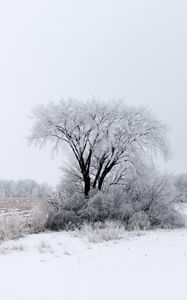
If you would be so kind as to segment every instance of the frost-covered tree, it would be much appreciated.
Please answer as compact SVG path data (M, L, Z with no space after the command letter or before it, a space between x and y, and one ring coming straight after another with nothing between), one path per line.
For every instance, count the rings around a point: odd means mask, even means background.
M50 102L47 106L37 106L33 113L34 121L34 125L29 139L40 145L44 145L48 142L52 144L54 150L61 150L68 149L74 156L75 166L78 170L78 174L82 181L84 189L85 196L88 196L91 188L102 190L105 181L112 173L113 179L116 183L122 181L128 169L136 170L140 162L143 162L153 154L160 152L165 158L168 154L167 133L166 127L159 121L146 109L129 107L125 105L122 100L118 101L113 100L106 102L101 102L94 99L86 102L80 102L74 99L63 100L55 104ZM65 143L68 147L64 148Z

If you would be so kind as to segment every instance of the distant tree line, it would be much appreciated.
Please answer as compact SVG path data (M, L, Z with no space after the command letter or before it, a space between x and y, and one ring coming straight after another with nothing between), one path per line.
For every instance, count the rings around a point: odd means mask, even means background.
M45 198L52 194L52 187L46 183L40 184L33 180L21 180L17 181L9 180L0 180L0 198Z

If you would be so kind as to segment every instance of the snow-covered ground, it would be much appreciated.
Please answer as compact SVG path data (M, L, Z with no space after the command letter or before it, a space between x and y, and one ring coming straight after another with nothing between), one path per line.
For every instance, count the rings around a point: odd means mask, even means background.
M125 239L117 241L113 241L95 244L90 243L84 238L78 236L74 233L61 232L57 233L47 233L29 236L23 239L8 242L0 244L0 299L5 300L55 300L59 299L68 300L108 300L112 299L121 300L187 300L187 229L169 231L163 230L146 232L139 234L131 233L127 233Z

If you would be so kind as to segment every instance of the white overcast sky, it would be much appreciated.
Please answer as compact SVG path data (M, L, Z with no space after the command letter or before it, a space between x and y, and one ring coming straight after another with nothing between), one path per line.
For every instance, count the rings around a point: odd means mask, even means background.
M50 148L42 149L28 146L24 137L28 135L32 122L28 117L33 106L39 104L69 96L86 99L93 95L105 99L113 97L125 97L127 104L148 106L160 119L165 121L171 127L171 141L173 153L173 160L164 167L174 172L187 172L187 25L187 0L65 0L0 0L0 149L0 178L11 179L30 178L55 184L59 175L58 166L62 160L62 155L55 159L51 159Z

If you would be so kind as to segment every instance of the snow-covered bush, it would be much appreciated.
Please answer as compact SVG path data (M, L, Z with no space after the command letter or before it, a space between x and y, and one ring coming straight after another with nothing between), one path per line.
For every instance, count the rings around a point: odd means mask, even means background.
M12 210L10 213L0 215L0 240L6 240L15 239L21 237L26 233L27 221L25 217L17 213L19 212L15 211Z
M66 193L62 194L62 193L58 194L58 193L54 194L51 198L49 202L49 206L51 209L51 211L48 217L47 224L47 228L50 229L54 230L67 229L72 229L76 227L81 223L82 223L80 215L80 213L84 206L87 201L84 196L83 194L76 192L72 195L67 195Z
M85 220L92 222L104 221L109 215L109 204L106 200L106 196L104 193L100 192L97 194L92 198L88 200L87 199L87 204L85 208L82 210L81 215Z
M81 226L80 231L80 233L87 237L88 241L94 243L98 243L106 241L114 240L118 240L124 238L125 234L125 230L123 226L118 222L107 221L105 222L98 222L93 224L89 223L85 223Z
M180 174L174 177L174 183L176 190L176 194L175 198L176 202L178 202L187 203L187 174Z
M50 206L46 204L45 205L39 204L41 205L35 205L32 209L30 215L30 233L38 233L46 230L48 222L49 222L49 217L50 219L52 214L54 217L54 212L51 206Z
M102 192L96 190L92 193L91 193L89 198L85 198L83 194L79 193L75 193L68 197L67 194L57 197L56 203L60 204L55 217L53 219L51 228L54 229L74 228L86 222L93 224L97 222L116 221L121 223L126 229L138 229L143 230L157 227L162 228L171 228L184 226L184 221L183 216L174 209L173 202L175 198L173 183L169 176L164 176L160 175L155 172L129 178L129 179L124 186L120 186L110 187Z
M70 197L69 198L65 197L62 203L62 207L64 210L68 210L76 212L80 211L84 206L85 205L87 201L84 196L83 194L76 192Z
M108 220L117 220L122 221L126 218L133 213L132 208L132 206L127 202L126 193L119 187L117 188L112 188L106 192L100 192L96 194L88 200L87 204L82 212L82 216L88 220L92 221L92 222Z
M52 223L48 227L53 230L59 230L63 229L67 230L71 230L80 226L80 219L78 215L73 211L67 210L62 210L56 214L53 219Z
M103 222L107 220L114 220L123 221L124 218L131 213L132 215L132 209L129 204L125 203L125 193L120 189L114 188L116 189L112 189L107 193L99 192L94 195L87 200L82 194L76 193L69 198L64 197L60 203L60 207L57 213L52 222L51 228L56 230L61 229L68 227L80 226L81 223L88 222L92 223L99 222Z
M167 228L178 228L185 227L185 223L184 216L173 208L171 205L167 205L169 206L159 203L157 203L149 212L149 216L151 221L151 225L154 227Z
M147 213L143 211L138 211L140 212L135 212L129 219L128 224L128 228L132 230L147 230L151 228L151 223L149 217Z

